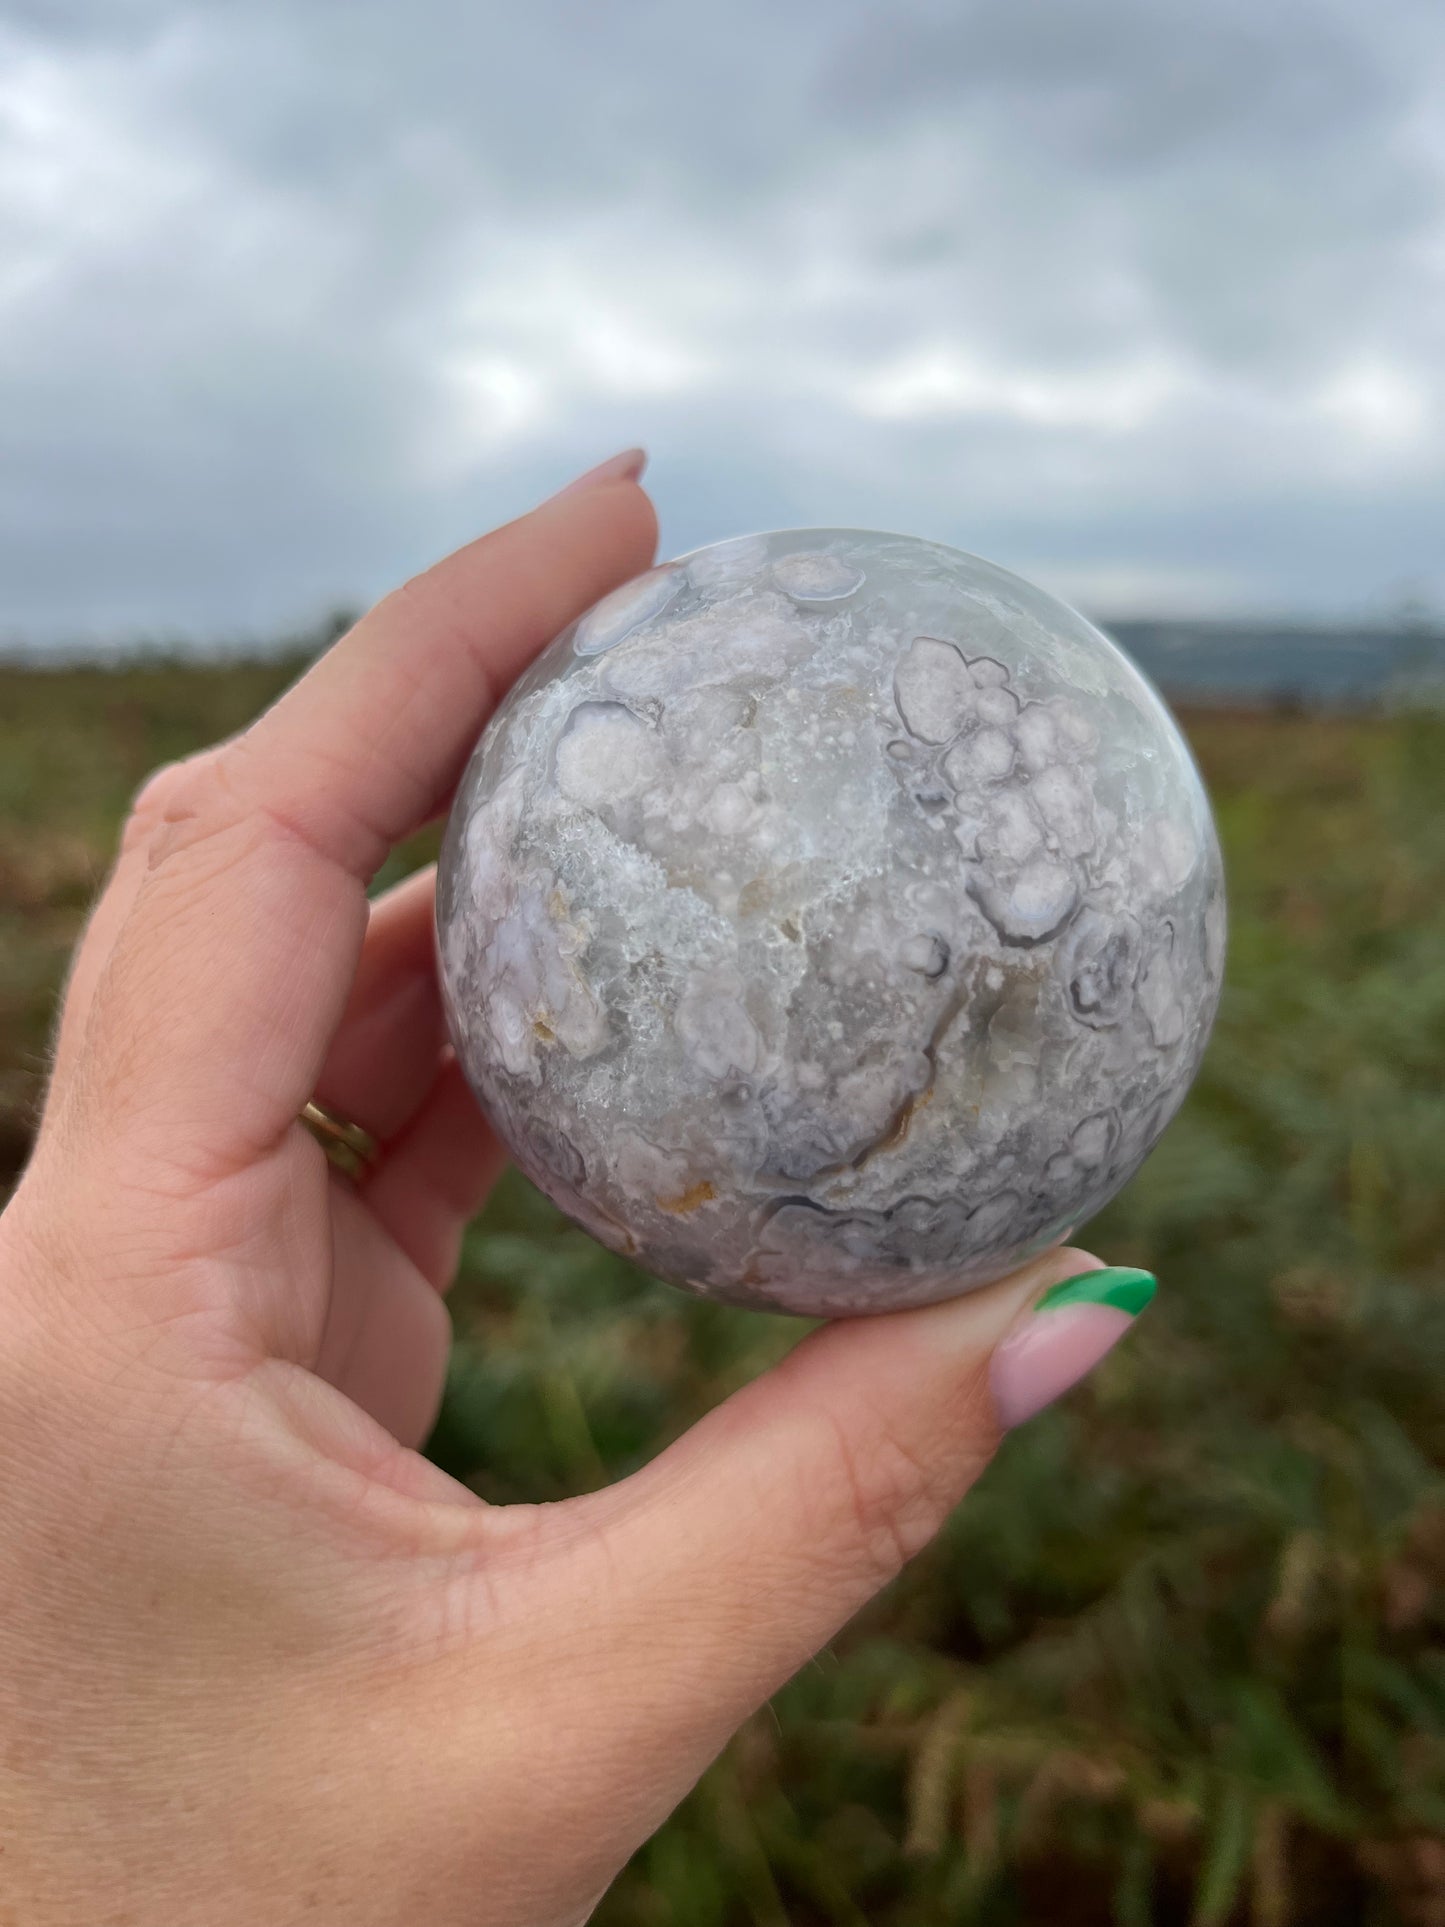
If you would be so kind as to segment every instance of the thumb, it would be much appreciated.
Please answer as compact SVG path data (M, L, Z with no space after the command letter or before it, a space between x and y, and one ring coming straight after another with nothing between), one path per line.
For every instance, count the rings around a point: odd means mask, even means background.
M811 1334L780 1365L730 1399L644 1470L599 1498L609 1509L598 1523L633 1648L651 1655L646 1694L661 1725L674 1728L681 1709L691 1740L710 1750L821 1646L933 1536L991 1459L1006 1425L1019 1423L1084 1375L1109 1350L1153 1293L1148 1273L1110 1271L1085 1252L1061 1247L997 1285L941 1305L831 1324Z

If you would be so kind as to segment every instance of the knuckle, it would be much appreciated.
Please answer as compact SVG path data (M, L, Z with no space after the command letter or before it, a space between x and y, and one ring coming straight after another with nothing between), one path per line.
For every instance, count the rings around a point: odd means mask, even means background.
M954 1498L953 1482L928 1452L901 1434L895 1423L872 1413L862 1419L831 1417L832 1445L840 1481L842 1535L852 1556L861 1561L874 1588L887 1584L932 1540L946 1519Z
M246 799L242 765L246 754L244 736L214 747L176 767L173 778L160 793L158 820L148 839L149 866L153 871L179 854L210 843L250 821L256 813Z
M477 680L479 698L490 709L501 692L495 687L492 654L493 625L480 614L476 600L459 596L445 562L414 574L384 595L375 612L380 627L402 635L424 636L448 653L460 656ZM507 558L508 598L524 609L542 601L548 585L546 577L534 584L528 578L530 557L524 550ZM494 537L482 537L480 546L492 544Z
M132 803L122 835L122 851L149 846L154 861L174 845L184 828L204 821L209 813L213 817L216 798L222 784L221 765L224 747L209 749L187 759L161 767L147 778Z
M147 843L163 823L173 798L186 779L187 764L181 762L164 764L149 774L133 798L122 830L121 847L127 851Z
M437 578L435 569L424 569L413 574L388 591L376 606L372 616L382 627L394 628L401 633L432 633L444 615L437 589Z

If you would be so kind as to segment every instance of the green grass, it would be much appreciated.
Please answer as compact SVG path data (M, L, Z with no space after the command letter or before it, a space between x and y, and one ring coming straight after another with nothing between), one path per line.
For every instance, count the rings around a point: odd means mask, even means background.
M934 1548L750 1725L618 1884L598 1918L607 1927L936 1927L950 1922L1243 1924L1445 1923L1445 719L1198 715L1185 719L1218 805L1234 917L1228 989L1197 1091L1142 1175L1088 1233L1102 1254L1158 1271L1161 1294L1134 1334L1089 1385L1018 1435ZM538 1195L510 1178L470 1235L456 1296L457 1348L432 1454L492 1500L562 1496L626 1471L789 1345L789 1323L693 1303L651 1282L562 1223ZM121 811L148 767L240 725L286 676L282 665L0 673L0 1165L18 1166L41 1082L56 985Z

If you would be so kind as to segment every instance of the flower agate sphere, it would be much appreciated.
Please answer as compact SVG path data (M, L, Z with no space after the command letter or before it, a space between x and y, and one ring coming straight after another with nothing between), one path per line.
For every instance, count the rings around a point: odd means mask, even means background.
M1201 1055L1218 997L1224 937L1221 860L1200 778L1166 709L1122 653L1070 608L990 563L919 539L819 528L728 541L655 569L612 594L556 639L500 706L464 775L444 842L438 902L441 967L453 1039L473 1087L524 1171L597 1238L689 1290L738 1303L829 1316L899 1308L956 1294L1005 1273L1094 1214L1135 1171L1184 1097Z

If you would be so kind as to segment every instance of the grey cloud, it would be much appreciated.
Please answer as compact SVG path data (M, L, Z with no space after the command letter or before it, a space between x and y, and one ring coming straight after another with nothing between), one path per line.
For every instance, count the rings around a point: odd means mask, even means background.
M250 1L0 0L0 633L275 627L368 593L619 444L649 440L668 547L769 524L847 520L913 529L1043 572L1065 592L1185 605L1347 608L1442 568L1437 530L1445 500L1445 157L1430 103L1445 68L1445 24L1418 0L1384 0L1369 17L1330 3L1189 8L1179 0L979 0L971 6L824 4L712 11L552 0L513 10L371 0Z
M1180 0L1115 0L1107 7L1070 5L1068 0L1044 0L1023 9L1004 0L983 0L969 7L874 12L838 49L828 68L825 92L847 116L899 116L926 106L957 108L985 96L1022 123L1030 138L1106 169L1124 171L1186 159L1201 146L1279 150L1300 140L1334 139L1340 125L1380 113L1400 90L1384 62L1360 63L1358 23L1351 31L1324 6L1287 5L1267 10L1235 0L1202 9Z

